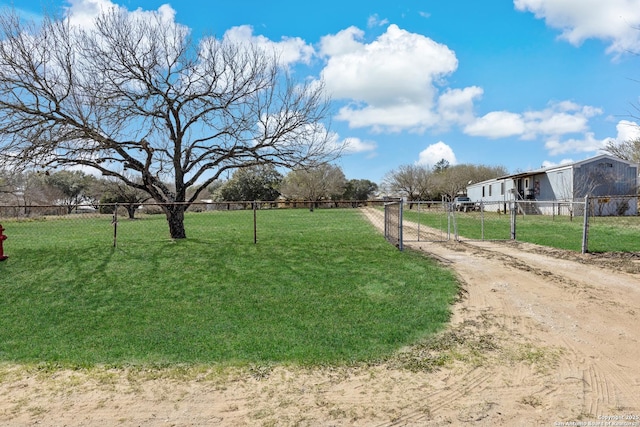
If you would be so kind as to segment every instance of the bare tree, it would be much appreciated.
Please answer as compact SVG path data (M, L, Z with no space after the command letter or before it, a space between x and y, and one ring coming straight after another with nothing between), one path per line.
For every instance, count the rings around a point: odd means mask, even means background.
M399 166L397 169L387 173L383 180L383 185L390 191L406 197L409 201L422 200L428 200L433 186L432 178L433 174L431 170L424 166L408 164Z
M184 212L200 193L227 171L250 166L268 164L294 168L320 163L336 156L337 150L322 122L328 115L328 103L321 84L309 82L297 85L279 65L277 56L253 45L208 37L195 42L185 27L165 20L156 12L151 20L118 10L101 14L89 29L74 28L69 21L47 17L39 24L23 23L13 11L0 13L0 145L5 165L13 168L37 165L46 169L76 165L92 167L108 177L115 177L130 186L144 191L163 206L172 238L185 238Z
M110 178L100 182L95 191L96 195L100 195L100 211L103 213L113 213L115 206L109 204L120 204L124 206L127 211L129 219L134 219L136 210L140 207L141 204L147 201L151 198L147 192L143 191L138 188L130 186L118 179L114 178Z
M461 164L444 168L435 174L436 191L452 199L458 194L466 191L467 186L471 183L476 183L502 176L507 174L507 170L501 166L492 166L465 164Z
M618 158L629 161L635 163L640 164L640 137L635 139L620 142L609 140L603 150L607 153Z
M0 194L13 194L16 190L16 186L11 178L11 174L8 172L0 169Z
M325 199L331 199L333 195L343 194L346 186L346 178L341 168L337 166L329 164L323 164L311 169L291 171L284 179L280 187L281 194L290 199L297 199L313 201L317 201Z

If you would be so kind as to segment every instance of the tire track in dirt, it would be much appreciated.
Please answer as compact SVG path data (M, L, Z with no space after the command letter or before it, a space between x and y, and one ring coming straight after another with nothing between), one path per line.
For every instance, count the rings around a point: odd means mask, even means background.
M633 268L621 268L617 262L609 266L594 255L584 256L520 243L466 242L406 242L405 246L431 254L456 272L464 284L468 297L455 308L453 323L459 323L487 312L491 313L500 327L531 347L530 357L534 360L540 348L558 349L558 359L546 375L528 371L524 365L518 365L516 378L521 382L540 383L541 389L522 401L535 406L539 396L541 405L558 414L553 421L588 419L604 415L614 415L623 411L640 413L640 368L636 362L640 336L637 326L637 315L640 311L640 277ZM447 409L445 402L458 395L442 390L441 398L436 391L430 395L434 414ZM491 392L501 403L506 396L493 385L477 392L457 384L470 395ZM512 393L523 393L529 391L518 387L506 387Z

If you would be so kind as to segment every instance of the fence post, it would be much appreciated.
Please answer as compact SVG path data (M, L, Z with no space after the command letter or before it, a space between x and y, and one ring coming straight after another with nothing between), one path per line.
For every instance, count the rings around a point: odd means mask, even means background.
M517 207L517 200L516 202L515 200L511 202L511 222L510 220L511 226L511 240L516 240L516 229Z
M257 244L257 203L255 200L253 203L253 215L254 235L254 244Z
M420 222L421 217L420 216L420 211L421 203L422 202L418 201L417 214L417 240L419 243L420 239L420 226L421 220Z
M451 217L450 206L448 200L445 199L445 196L441 196L441 205L444 210L445 208L445 211L447 215L447 241L451 241L451 222L452 218Z
M389 234L389 224L388 213L386 205L386 202L384 205L384 234L385 238L388 238Z
M588 246L589 214L590 204L589 195L585 196L584 204L583 227L582 245L581 252L582 254L586 254L588 251Z
M484 205L482 201L480 202L481 220L481 240L484 241L485 239L485 226L484 209Z
M399 216L398 225L399 245L399 250L402 251L403 249L403 199L401 199L399 205Z
M112 223L114 228L113 239L113 247L115 248L117 245L117 219L118 205L116 202L114 205L114 211Z

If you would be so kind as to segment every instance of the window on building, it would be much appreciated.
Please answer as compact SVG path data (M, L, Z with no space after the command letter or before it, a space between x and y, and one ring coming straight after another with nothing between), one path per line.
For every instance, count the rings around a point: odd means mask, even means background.
M489 197L493 196L492 195L492 185L489 185Z
M505 184L503 181L500 186L500 195L504 195L505 193Z

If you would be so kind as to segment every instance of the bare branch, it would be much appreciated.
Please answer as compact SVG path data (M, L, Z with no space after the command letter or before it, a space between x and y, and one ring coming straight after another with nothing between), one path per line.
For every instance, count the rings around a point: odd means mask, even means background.
M0 13L0 146L6 155L1 160L6 167L37 166L54 168L81 165L91 167L108 176L145 191L157 201L176 205L166 209L173 237L185 237L180 215L198 194L226 171L256 165L278 165L297 168L319 164L337 157L339 153L325 125L329 104L321 84L298 84L278 67L277 57L255 46L210 38L194 41L188 28L166 20L158 13L149 20L115 9L98 17L90 29L82 30L71 26L68 21L47 17L39 25L23 23L14 12Z

